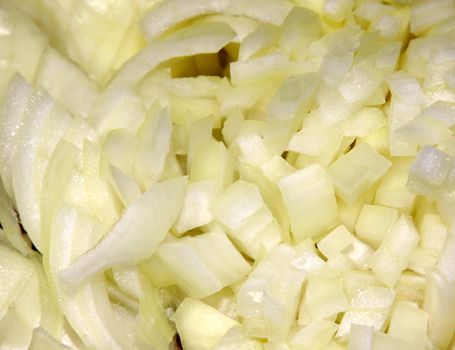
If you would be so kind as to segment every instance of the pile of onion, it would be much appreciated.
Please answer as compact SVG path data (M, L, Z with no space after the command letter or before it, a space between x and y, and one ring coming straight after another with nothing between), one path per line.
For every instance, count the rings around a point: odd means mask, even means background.
M180 347L187 350L443 350L455 347L455 4L454 0L93 0L0 0L0 349L165 350Z

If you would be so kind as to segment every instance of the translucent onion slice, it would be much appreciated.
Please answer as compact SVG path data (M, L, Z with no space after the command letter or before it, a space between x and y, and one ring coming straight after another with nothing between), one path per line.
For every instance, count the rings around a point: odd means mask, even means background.
M154 185L135 202L129 206L109 233L92 249L82 255L72 264L61 273L61 278L70 285L77 285L92 275L114 265L123 264L133 264L151 256L165 236L177 218L183 203L186 189L187 177L182 177Z
M99 90L95 83L86 76L84 72L63 57L55 50L49 48L44 52L41 64L37 72L36 83L47 90L50 95L72 114L84 117L88 116L96 99L99 97ZM77 89L73 88L77 85Z
M98 275L82 285L75 288L69 288L60 281L59 274L64 269L82 252L91 246L106 231L106 227L92 216L74 207L64 203L58 209L54 217L51 228L48 277L50 278L50 284L54 290L60 307L63 311L66 318L71 326L81 338L88 347L99 349L124 349L132 346L129 341L126 333L122 331L121 324L114 318L114 311L108 297L103 277Z
M71 116L63 109L59 107L45 91L40 90L32 95L26 109L23 126L19 129L17 137L17 148L14 159L15 165L13 175L13 187L17 205L21 218L22 223L32 241L37 248L41 250L41 224L40 203L42 187L46 168L50 158L57 144L63 137L71 122Z
M177 24L191 18L212 13L220 13L225 12L230 1L228 0L197 0L189 2L182 0L170 0L162 3L154 7L144 19L142 23L142 27L147 37L150 39L156 38Z
M14 141L17 136L17 132L21 125L21 122L24 117L25 108L33 92L32 87L19 75L15 75L10 81L7 90L7 92L3 98L0 114L0 169L1 175L5 189L9 196L14 199L12 185L12 172L13 168L12 164L18 143Z
M161 63L175 57L190 56L202 53L212 53L217 52L227 44L236 34L229 26L223 23L211 22L213 23L202 23L187 27L182 30L177 31L164 39L155 41L127 62L120 70L109 86L110 87L126 84L132 86L139 82L146 74Z
M30 350L71 350L71 347L65 345L47 333L44 329L38 327L34 329L32 339L30 345Z

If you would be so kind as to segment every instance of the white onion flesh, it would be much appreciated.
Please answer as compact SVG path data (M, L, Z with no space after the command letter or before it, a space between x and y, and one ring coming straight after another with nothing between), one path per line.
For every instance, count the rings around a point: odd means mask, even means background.
M451 0L135 0L0 0L0 349L167 350L181 344L184 350L442 350L455 348L455 3Z

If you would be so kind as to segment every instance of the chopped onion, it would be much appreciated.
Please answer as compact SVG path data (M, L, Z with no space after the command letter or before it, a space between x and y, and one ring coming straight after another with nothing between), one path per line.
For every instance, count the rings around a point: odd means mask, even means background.
M193 0L40 0L0 1L0 348L10 349L245 350L441 350L455 347L455 3L451 0Z

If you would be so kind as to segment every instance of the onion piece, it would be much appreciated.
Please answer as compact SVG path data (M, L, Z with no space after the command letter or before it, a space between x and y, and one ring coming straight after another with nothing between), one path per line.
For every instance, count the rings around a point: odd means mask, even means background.
M415 34L420 34L424 32L433 26L441 23L449 18L455 14L455 6L452 1L448 0L438 0L436 1L427 2L425 1L418 1L412 4L411 11L411 32Z
M18 130L17 141L17 148L14 158L16 165L13 175L13 186L17 207L20 214L22 223L30 238L38 250L42 249L41 244L42 239L41 228L40 200L45 170L51 155L57 144L63 137L71 122L71 116L57 105L53 99L43 90L39 90L32 95L26 108L22 127Z
M411 350L416 348L413 345L395 336L381 332L374 332L373 338L372 349L379 349L383 348L393 350Z
M32 254L30 243L27 239L22 233L20 228L18 219L17 214L13 208L13 204L10 198L6 192L3 185L2 181L0 179L0 221L6 238L10 244L25 256Z
M81 161L82 171L84 178L84 188L86 192L87 200L86 205L94 216L106 225L111 226L118 220L121 210L119 201L113 190L109 185L107 178L107 167L106 160L103 156L100 145L89 141L85 140L83 144L81 155Z
M212 178L216 178L216 181L224 187L229 185L233 182L234 172L234 164L223 142L220 142L213 140L200 144L197 146L193 155L191 168L189 171L191 181L197 181Z
M149 39L153 39L161 35L171 28L179 23L194 17L214 13L221 13L225 12L229 4L230 0L199 0L188 2L184 0L172 0L161 3L151 9L151 10L142 21L142 28Z
M110 167L111 175L108 179L112 187L122 202L125 207L126 207L136 201L142 194L141 190L139 186L132 178L125 174L119 169L112 165Z
M435 192L445 181L451 170L452 160L446 153L441 151L434 147L426 146L421 149L409 170L408 188L413 192L419 194L424 194L430 196L434 196Z
M452 281L448 281L443 274L436 270L435 269L427 278L423 308L429 314L428 333L430 341L436 346L443 348L448 346L453 336L453 330L455 323L455 301L455 283Z
M408 182L409 172L413 159L410 157L401 157L395 158L393 164L384 176L383 176L375 195L374 204L403 210L406 213L410 213L416 201L416 195L411 191L407 185Z
M413 345L415 349L424 350L424 345L427 341L427 337L426 333L428 325L428 314L424 311L420 309L415 305L406 301L401 301L396 304L392 313L388 334L389 334L405 341Z
M11 79L7 88L7 92L3 98L0 115L0 171L4 186L7 193L14 201L12 180L13 160L18 145L15 141L23 119L26 106L33 92L32 87L19 75L15 75Z
M271 23L277 25L281 25L294 6L289 0L251 0L247 2L240 0L230 0L227 13L239 16L245 16L253 18L263 22Z
M115 319L113 308L109 300L104 281L102 276L97 276L77 287L69 288L59 280L59 274L82 252L88 248L100 238L107 228L92 216L64 203L57 210L51 228L49 255L49 269L48 274L52 288L68 322L84 342L86 346L99 349L120 349L132 347L126 335L122 330L121 324Z
M34 329L32 338L29 349L32 350L70 350L72 348L62 343L47 333L46 331L39 327Z
M4 317L7 312L10 305L19 295L27 284L34 272L31 262L12 249L4 246L0 244L0 256L2 269L0 271L1 272L0 277L2 287L0 297L0 319Z
M304 115L310 107L315 92L318 86L319 80L318 76L314 73L305 73L307 74L294 75L286 79L275 95L270 104L268 114L268 118L275 120L283 120L292 119L301 114Z
M271 24L260 24L256 29L244 38L240 44L239 53L239 60L242 61L246 60L263 51L271 48L272 45L275 44L278 38L278 28Z
M176 327L181 338L183 347L189 350L210 350L223 336L228 330L239 323L226 316L222 313L198 300L187 298L178 307L175 314Z
M362 325L356 324L351 324L351 331L349 337L349 349L354 350L372 350L373 335L374 335L373 327L369 326Z
M210 208L215 199L219 196L222 191L222 186L216 178L208 178L206 179L189 183L180 215L174 225L177 235L180 236L185 232L198 227L209 224L213 218Z
M42 306L40 298L40 288L37 273L34 271L28 278L25 277L25 283L16 298L10 306L7 314L1 320L0 333L0 338L4 347L16 347L20 348L26 346L30 343L32 337L33 329L39 325L44 312L41 308Z
M215 350L232 350L236 349L241 350L260 350L264 349L263 344L258 340L248 336L242 330L241 326L234 326L225 333L222 338L218 340L216 344L212 349Z
M94 274L114 265L136 263L151 256L165 236L178 216L184 199L187 181L186 176L154 185L135 202L129 206L109 233L92 249L83 254L72 264L60 273L60 278L69 285L75 286Z
M104 139L102 146L102 151L111 165L117 168L125 174L132 177L133 176L134 158L129 155L135 155L137 150L138 140L136 135L124 128L118 128L110 131Z
M334 226L337 215L337 206L334 192L332 184L329 180L324 169L318 165L314 164L304 169L299 170L290 175L279 180L278 185L283 196L290 220L292 230L292 234L297 242L303 241L306 238L315 236ZM298 187L299 191L295 191Z
M12 69L11 76L16 71L30 83L34 81L38 67L39 67L43 53L49 45L48 39L40 30L32 20L17 12L9 11L5 17L9 17L11 28L6 30L8 39L10 40L9 55L6 60L7 65ZM4 75L8 77L9 73ZM27 54L23 54L26 50Z
M138 133L138 144L136 152L136 157L134 163L134 174L136 180L143 190L148 190L154 184L158 182L163 174L166 160L169 153L171 145L172 123L170 117L169 110L164 109L153 112L145 121Z
M49 161L43 181L43 185L41 201L42 206L41 209L41 230L43 246L42 251L44 257L43 261L44 265L48 265L48 257L49 249L51 224L56 211L64 201L68 201L74 204L84 202L81 197L85 199L85 192L83 188L83 182L82 175L76 170L80 165L80 150L74 145L62 139L57 145ZM70 186L75 187L75 190L79 192L79 197L70 198L71 191Z
M328 264L331 266L336 266L340 263L343 264L345 259L354 263L359 269L365 269L367 260L372 253L372 249L366 244L353 235L345 226L340 225L326 235L323 239L318 242L318 249L328 260Z
M327 320L331 319L339 313L347 311L349 304L347 297L343 289L343 278L337 272L329 271L325 271L320 274L322 275L315 274L308 277L306 289L300 305L299 313L298 324L304 326L313 320L327 319Z
M348 204L352 204L364 193L369 189L382 177L392 164L389 160L378 153L370 146L364 143L361 143L353 148L349 153L342 155L334 162L329 166L327 170L332 180L338 195Z
M214 232L210 232L194 237L185 237L173 242L164 243L157 249L157 255L170 277L188 296L196 298L202 298L208 296L241 279L247 275L251 268L249 264L236 249L224 233ZM192 264L187 264L187 261L192 261Z
M36 80L36 84L45 88L48 93L69 112L73 115L84 117L88 116L96 100L99 96L99 90L95 83L88 78L79 68L63 57L55 50L50 48L44 52L41 63L37 72ZM77 89L73 88L77 85Z
M350 301L350 305L349 310L345 313L343 317L337 333L337 337L343 337L349 335L351 331L351 327L356 324L359 325L371 327L376 331L382 330L387 320L389 309L394 301L396 295L394 291L388 288L364 285L358 288L355 292Z
M139 280L143 293L139 301L139 307L137 317L137 322L135 326L135 331L139 339L157 349L164 349L169 347L172 342L172 339L175 333L175 327L169 319L168 309L164 311L162 298L159 290L148 281L141 272L139 275Z
M389 287L393 287L397 282L402 271L407 267L411 254L415 249L419 240L419 235L415 227L411 218L405 216L401 216L388 233L384 240L376 251L371 257L368 264L376 275Z
M238 314L243 318L243 324L247 332L255 337L266 338L270 341L284 341L290 331L298 306L302 284L305 278L309 273L317 271L323 265L323 261L316 254L309 241L294 248L286 244L277 245L255 268L237 292L236 298Z
M292 347L306 349L315 349L323 347L328 344L333 337L337 330L338 326L334 322L323 319L319 319L312 322L304 327L293 332L288 342Z
M230 237L237 243L241 250L253 258L257 258L261 253L268 252L282 241L280 227L265 204L257 187L245 181L239 180L227 188L219 197L215 199L212 205L212 212L214 216L227 230Z
M122 66L118 73L109 85L108 89L123 85L135 86L146 74L161 63L175 57L192 56L201 53L208 53L217 52L226 45L236 34L228 25L221 23L213 22L194 25L175 32L163 39L155 41Z
M355 227L355 231L357 236L375 248L379 247L385 238L388 232L398 219L398 212L396 209L383 206L365 204L363 205L356 222Z

